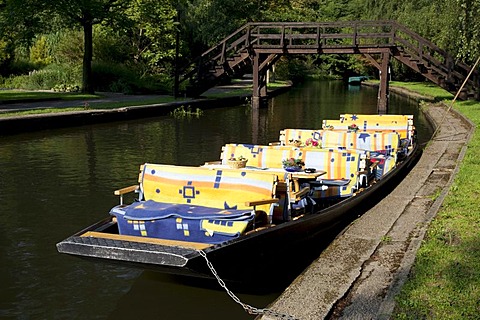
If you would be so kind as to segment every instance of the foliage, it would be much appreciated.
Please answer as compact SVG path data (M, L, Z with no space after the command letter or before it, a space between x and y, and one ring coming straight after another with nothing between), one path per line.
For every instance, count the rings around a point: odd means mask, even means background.
M393 0L249 0L242 1L228 0L90 0L54 0L50 1L32 0L0 0L0 64L2 76L7 77L13 73L26 73L49 64L84 64L83 75L90 75L92 63L107 62L130 68L141 77L156 75L172 77L175 64L176 37L178 32L181 65L191 61L207 49L249 21L327 21L395 19L468 64L473 64L480 49L480 2L469 0L407 0L403 1ZM299 80L311 73L344 77L355 74L376 74L377 70L359 55L320 55L286 60L279 63L280 74ZM400 63L393 62L393 73L396 79L420 80L417 74ZM84 84L93 83L93 79L89 76L83 79ZM122 81L116 83L116 87L123 87Z
M51 36L56 38L55 44L51 44L54 46L52 49L56 62L61 64L80 65L82 62L84 50L83 49L83 34L80 30L64 29Z
M3 86L7 88L26 89L32 90L47 89L51 89L59 85L78 86L81 78L81 73L79 69L70 67L72 66L52 64L43 69L31 71L28 75L13 76L4 80Z
M122 64L127 64L131 62L131 59L134 54L134 49L129 37L125 31L121 31L107 26L96 25L94 28L93 47L94 49L93 53L94 61L100 62L99 61ZM83 44L79 43L83 48ZM80 60L81 56L79 56Z
M170 113L171 116L178 119L183 118L187 118L189 119L195 117L195 118L199 118L203 115L203 111L199 108L196 108L193 112L191 106L189 106L186 108L182 105L182 106L177 108L171 112Z
M95 90L107 92L119 92L129 94L139 91L141 79L132 69L122 65L105 62L98 62L93 64L93 70L94 80L93 85Z
M286 57L282 57L277 64L276 71L276 77L281 80L290 80L294 83L298 83L304 81L309 72L310 68L305 60L300 58L295 58L288 56Z
M177 13L170 0L138 0L133 2L126 13L131 21L131 26L128 30L133 41L132 50L133 62L138 63L142 61L152 69L162 72L165 68L165 62L173 59L175 54L176 28L175 21Z
M47 39L45 35L41 35L36 39L35 43L31 46L30 51L30 61L35 64L38 65L47 65L53 62L53 58L51 54L51 49L48 45L47 43Z

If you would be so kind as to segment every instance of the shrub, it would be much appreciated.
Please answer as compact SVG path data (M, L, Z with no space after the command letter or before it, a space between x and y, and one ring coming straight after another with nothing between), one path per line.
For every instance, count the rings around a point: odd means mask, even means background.
M51 49L48 44L47 41L47 37L42 35L37 38L35 42L30 49L30 61L35 64L38 65L47 65L53 62L53 58L51 55Z
M52 64L43 69L30 71L28 75L12 76L5 80L4 86L9 88L35 90L44 89L51 89L62 85L75 87L78 86L81 81L81 71L79 68L75 68L71 66Z
M94 84L94 90L108 92L118 92L127 94L140 93L171 93L172 81L171 77L164 75L155 75L141 76L133 69L121 64L115 64L104 62L96 62L92 65Z
M302 82L308 75L310 70L306 62L302 60L296 59L291 59L285 58L287 59L282 59L277 63L276 68L276 77L280 80L290 80L295 83Z

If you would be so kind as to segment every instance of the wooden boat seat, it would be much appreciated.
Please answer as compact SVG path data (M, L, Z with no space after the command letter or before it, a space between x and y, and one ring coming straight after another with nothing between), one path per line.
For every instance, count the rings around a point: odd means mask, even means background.
M380 122L376 121L366 120L362 122L358 121L346 121L329 119L325 119L322 123L322 127L325 131L329 130L336 131L348 131L350 126L354 125L358 127L358 132L369 132L373 133L378 132L395 132L399 134L402 140L403 139L407 138L407 130L406 126L395 124L388 122Z
M235 237L242 233L250 222L255 217L255 213L271 216L273 212L273 204L277 203L278 199L274 197L277 183L277 176L273 174L260 173L244 170L226 171L205 169L207 168L153 164L146 164L141 167L139 185L116 190L115 194L120 196L129 191L135 190L139 191L139 201L127 206L121 205L113 208L110 213L117 217L120 233L125 235L148 236L155 235L157 229L164 233L160 238L175 240L212 243L223 242L229 237ZM162 223L173 224L168 228L162 228ZM180 232L171 232L176 229Z
M388 129L388 123L392 126L397 126L402 128L401 130L397 131L400 135L400 139L406 139L408 142L408 144L411 148L413 145L413 141L415 134L415 128L413 122L413 115L396 115L386 114L382 115L372 114L340 114L340 120L344 122L348 122L353 121L358 125L358 123L363 124L366 120L370 125L379 123L378 127L379 126L387 126Z
M309 129L285 129L280 131L279 141L281 145L291 145L293 141L300 141L302 146L305 146L308 139L311 139L318 142L321 146L322 134L323 130Z
M385 151L386 154L395 156L400 144L400 137L398 133L394 132L384 133L386 132L358 132L336 131L327 131L324 132L321 143L322 143L322 148L328 148L355 149L369 151Z
M335 189L330 187L328 192L329 196L349 196L356 190L368 182L368 178L371 174L366 152L362 150L346 150L326 149L306 147L298 148L290 146L269 146L242 144L227 144L222 149L221 159L223 164L227 164L227 160L232 157L244 156L248 160L248 164L259 168L282 168L282 160L290 158L299 158L303 160L306 168L314 168L319 171L323 171L327 172L321 178L333 180L342 179L346 179L350 181L349 185L340 187Z

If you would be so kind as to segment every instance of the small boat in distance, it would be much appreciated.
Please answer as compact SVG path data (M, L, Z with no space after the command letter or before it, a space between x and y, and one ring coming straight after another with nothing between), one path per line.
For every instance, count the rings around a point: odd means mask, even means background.
M353 76L348 78L348 84L351 85L359 85L364 81L368 80L370 78L367 76Z
M227 144L223 147L219 161L207 162L202 166L181 166L145 163L141 166L138 184L114 191L120 198L120 204L112 208L108 217L57 243L58 252L76 256L136 266L168 273L213 279L216 272L222 280L234 283L265 285L291 280L288 275L290 270L301 271L311 262L341 229L392 190L414 165L421 155L411 115L374 115L344 114L337 120L324 120L322 129L285 129L280 132L279 141L267 145ZM123 196L131 192L138 192L138 199L131 204L124 204Z

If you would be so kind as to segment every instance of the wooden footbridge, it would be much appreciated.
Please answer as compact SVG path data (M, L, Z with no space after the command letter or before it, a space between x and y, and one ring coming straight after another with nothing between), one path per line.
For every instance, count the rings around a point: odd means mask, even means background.
M203 54L183 72L176 85L176 94L178 94L178 85L184 83L185 90L184 94L188 96L198 96L223 80L249 73L253 74L252 106L259 107L261 99L267 97L267 72L283 55L302 54L362 54L379 70L380 80L378 99L378 112L386 112L388 105L389 64L392 58L396 59L447 91L456 93L465 81L471 69L468 65L456 60L446 52L414 32L394 21L351 21L347 22L312 23L286 22L281 23L267 22L246 24ZM459 97L461 99L480 98L480 73L474 70L465 85Z

